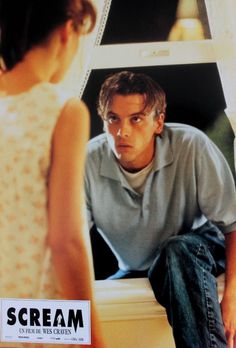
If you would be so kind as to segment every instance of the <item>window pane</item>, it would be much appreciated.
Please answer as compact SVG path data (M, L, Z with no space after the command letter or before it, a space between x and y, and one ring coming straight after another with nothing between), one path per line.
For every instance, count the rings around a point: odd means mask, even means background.
M140 2L132 0L112 0L106 26L104 32L102 39L101 44L112 44L135 43L161 41L165 41L169 40L174 41L210 39L210 33L205 4L203 0L149 0L145 2Z

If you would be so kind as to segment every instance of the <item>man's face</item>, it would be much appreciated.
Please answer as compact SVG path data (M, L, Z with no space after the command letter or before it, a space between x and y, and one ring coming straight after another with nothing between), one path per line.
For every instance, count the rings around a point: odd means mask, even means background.
M115 95L112 100L108 112L104 121L104 129L106 133L110 147L121 165L126 169L132 171L136 171L143 168L150 163L154 155L155 149L155 135L161 133L164 123L164 115L162 114L158 117L154 118L154 112L151 110L145 109L145 96L140 94L131 94L126 96L120 95Z

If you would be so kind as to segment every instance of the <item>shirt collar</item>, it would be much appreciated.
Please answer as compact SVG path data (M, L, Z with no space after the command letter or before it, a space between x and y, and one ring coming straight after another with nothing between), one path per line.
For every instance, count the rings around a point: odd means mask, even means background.
M108 144L107 139L106 141L102 155L100 171L100 175L107 177L114 180L120 181L119 172L120 171L118 163L117 163L114 155L109 145Z
M170 132L169 127L165 125L161 134L156 137L155 151L155 155L154 164L153 170L156 171L160 170L160 169L169 165L173 162L174 159L173 152L170 140Z

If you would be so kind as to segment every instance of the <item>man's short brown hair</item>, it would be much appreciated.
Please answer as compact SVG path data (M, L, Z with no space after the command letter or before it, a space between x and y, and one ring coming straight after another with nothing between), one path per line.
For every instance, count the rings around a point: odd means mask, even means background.
M124 71L113 74L106 79L102 85L99 96L98 101L97 110L102 119L106 117L109 107L114 95L119 95L140 94L145 96L145 105L144 109L154 109L155 113L155 116L159 116L161 113L165 114L166 108L166 98L165 93L158 83L151 78L145 74L141 73L135 73L128 71Z

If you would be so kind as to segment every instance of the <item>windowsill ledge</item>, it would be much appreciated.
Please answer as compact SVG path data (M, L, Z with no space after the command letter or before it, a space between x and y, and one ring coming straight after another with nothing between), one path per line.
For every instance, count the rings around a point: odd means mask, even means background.
M147 278L137 278L135 279L103 280L97 281L95 283L95 294L98 308L100 315L102 321L127 320L141 320L166 316L165 309L156 301L149 282ZM224 275L217 278L219 299L222 297L224 286Z

